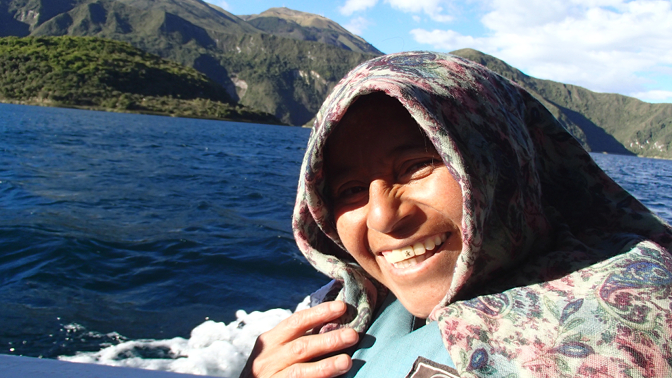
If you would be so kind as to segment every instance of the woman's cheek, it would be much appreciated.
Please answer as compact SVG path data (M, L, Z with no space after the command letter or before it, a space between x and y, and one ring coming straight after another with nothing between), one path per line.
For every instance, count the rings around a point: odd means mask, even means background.
M337 232L341 241L349 253L354 256L357 252L357 245L356 241L359 237L356 235L359 233L356 218L352 211L348 211L344 212L336 213L336 224Z

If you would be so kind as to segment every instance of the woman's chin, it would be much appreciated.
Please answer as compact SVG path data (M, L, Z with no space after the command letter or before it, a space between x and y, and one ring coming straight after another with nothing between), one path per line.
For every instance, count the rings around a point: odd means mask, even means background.
M432 311L441 301L445 295L438 295L438 291L421 293L405 292L403 290L400 292L395 292L393 289L393 292L397 298L406 309L408 311L415 317L426 319Z
M460 251L440 250L425 256L409 266L403 267L395 267L387 261L384 271L384 284L391 290L409 312L416 316L425 318L445 296L450 288L455 261Z

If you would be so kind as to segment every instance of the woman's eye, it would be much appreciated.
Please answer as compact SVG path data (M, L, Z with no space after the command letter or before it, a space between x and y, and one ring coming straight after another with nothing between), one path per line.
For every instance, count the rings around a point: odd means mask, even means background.
M403 169L402 168L402 173L400 178L403 180L412 180L422 178L429 174L433 170L435 159L426 159L412 162Z
M352 186L354 187L349 187L342 190L340 192L338 197L342 197L340 198L347 197L345 198L350 197L358 194L365 191L367 189L363 186Z
M359 201L363 196L368 195L368 187L360 184L353 183L344 185L337 189L332 192L332 198L336 203L345 204L350 204Z

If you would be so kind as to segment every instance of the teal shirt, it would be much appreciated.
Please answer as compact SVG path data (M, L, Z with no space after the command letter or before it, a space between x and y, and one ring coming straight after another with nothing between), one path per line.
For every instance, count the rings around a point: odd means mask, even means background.
M390 294L378 311L376 318L366 334L361 336L355 351L352 355L353 367L343 378L404 377L412 370L416 361L420 357L454 369L454 365L443 343L437 322L432 322L414 330L415 317L407 311L394 295Z

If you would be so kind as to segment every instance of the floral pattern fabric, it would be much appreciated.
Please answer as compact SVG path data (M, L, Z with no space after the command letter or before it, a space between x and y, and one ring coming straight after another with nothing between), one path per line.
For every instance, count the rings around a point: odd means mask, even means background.
M335 231L325 191L325 179L322 167L324 142L357 97L380 91L398 100L426 133L461 188L463 196L462 246L449 291L427 320L437 321L446 347L462 377L639 377L672 376L672 229L606 175L579 144L536 99L519 86L473 62L446 54L415 52L384 56L368 61L351 71L334 89L318 113L301 170L292 228L299 248L314 267L338 282L331 288L335 296L349 304L350 311L337 323L325 325L321 332L347 326L363 332L370 324L372 314L388 290L370 277L345 251Z

